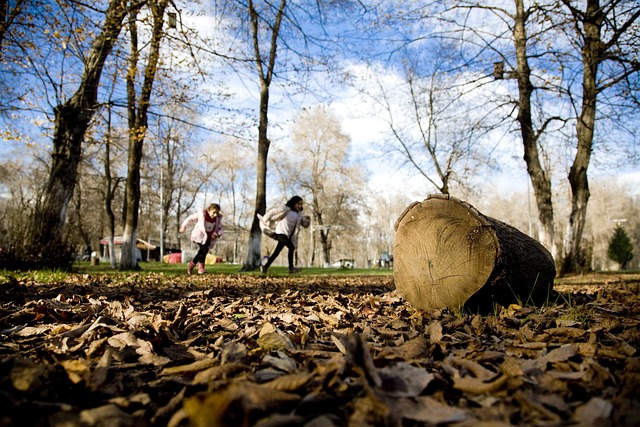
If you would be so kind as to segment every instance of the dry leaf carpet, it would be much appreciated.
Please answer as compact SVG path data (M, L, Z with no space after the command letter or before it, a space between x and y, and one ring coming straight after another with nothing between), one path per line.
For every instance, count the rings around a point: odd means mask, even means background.
M510 306L487 316L465 315L447 310L424 312L412 308L396 294L392 277L302 277L292 278L216 275L171 278L153 274L71 275L61 283L36 283L0 275L0 426L295 426L318 427L361 426L640 426L640 318L639 281L600 280L556 286L560 298L543 308Z

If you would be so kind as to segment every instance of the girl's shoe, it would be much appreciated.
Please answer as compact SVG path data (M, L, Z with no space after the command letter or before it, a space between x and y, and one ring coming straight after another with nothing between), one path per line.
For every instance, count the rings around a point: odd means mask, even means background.
M195 267L195 262L194 264L191 260L188 264L188 270L187 268L188 275L192 275L194 267Z
M205 264L203 263L198 263L198 274L202 274L206 273L205 268Z
M297 273L301 271L301 269L297 268L293 268L289 270L289 274L293 274Z

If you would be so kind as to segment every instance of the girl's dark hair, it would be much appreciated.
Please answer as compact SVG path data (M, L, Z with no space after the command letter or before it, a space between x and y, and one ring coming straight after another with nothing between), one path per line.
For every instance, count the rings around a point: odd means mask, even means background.
M286 202L286 206L287 206L292 209L294 209L296 204L301 201L302 201L302 198L298 196L294 196Z
M220 205L216 203L211 203L207 209L208 210L212 210L210 209L216 208L219 212L220 210Z

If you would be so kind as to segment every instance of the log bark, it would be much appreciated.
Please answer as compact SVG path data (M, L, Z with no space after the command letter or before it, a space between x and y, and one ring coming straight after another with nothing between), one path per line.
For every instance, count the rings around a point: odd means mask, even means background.
M394 266L394 280L397 290L404 299L416 307L425 310L446 308L484 314L492 312L497 304L507 307L512 303L542 305L549 302L556 273L554 260L550 252L540 243L508 224L484 215L467 203L447 195L437 194L428 196L423 202L416 202L407 207L395 223Z

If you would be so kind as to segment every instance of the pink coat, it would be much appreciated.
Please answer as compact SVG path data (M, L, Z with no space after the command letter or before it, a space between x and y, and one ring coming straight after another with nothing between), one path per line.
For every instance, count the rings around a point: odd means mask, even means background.
M191 233L190 238L192 242L202 245L206 243L207 237L205 226L205 214L206 210L202 210L187 217L183 222L179 230L183 232L190 226L195 223L195 225ZM213 233L209 245L210 249L214 245L215 241L223 234L222 216L219 212L215 219L215 223Z

